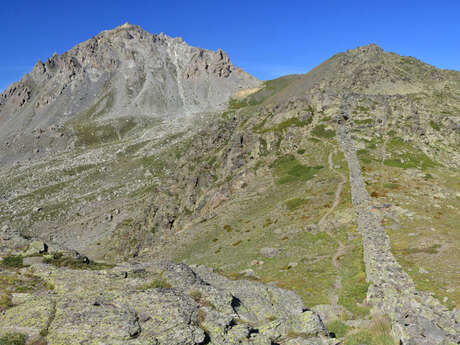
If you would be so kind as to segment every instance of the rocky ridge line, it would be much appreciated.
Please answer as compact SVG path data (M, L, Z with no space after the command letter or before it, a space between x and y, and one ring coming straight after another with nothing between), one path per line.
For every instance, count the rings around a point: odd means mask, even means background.
M367 300L373 307L372 313L388 314L392 322L392 335L399 340L399 344L410 345L443 345L460 343L460 313L456 310L450 311L429 294L424 292L418 292L412 280L396 260L391 252L390 242L381 223L381 219L373 210L373 204L366 189L350 130L346 122L349 116L342 112L337 119L338 124L337 139L344 153L348 163L353 207L357 216L358 228L362 236L367 280L370 284L367 294Z

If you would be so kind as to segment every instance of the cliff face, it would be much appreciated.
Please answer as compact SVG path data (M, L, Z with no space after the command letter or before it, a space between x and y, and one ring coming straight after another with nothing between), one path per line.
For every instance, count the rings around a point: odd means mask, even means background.
M156 119L182 117L197 113L222 109L231 95L241 89L256 86L259 82L254 78L233 65L224 51L220 50L215 52L189 46L180 38L172 38L163 34L157 35L148 33L137 26L126 24L112 30L103 32L60 55L55 54L45 62L38 61L33 70L20 81L12 85L0 95L0 141L8 143L12 152L31 151L38 149L22 138L37 130L44 131L42 137L47 135L46 129L63 127L71 119L89 121L105 121L125 117Z

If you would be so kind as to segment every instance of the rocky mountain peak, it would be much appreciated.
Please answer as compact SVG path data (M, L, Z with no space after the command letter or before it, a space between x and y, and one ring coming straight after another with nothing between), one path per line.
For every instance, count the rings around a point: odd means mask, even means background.
M54 54L44 62L38 61L31 72L23 77L19 82L12 85L0 95L0 116L2 123L0 130L0 139L10 142L33 129L65 124L72 119L110 120L127 116L155 118L177 117L222 109L230 97L239 90L257 86L260 82L255 78L233 66L227 54L221 50L213 51L189 46L180 38L173 38L163 34L151 34L136 25L126 23L111 30L104 31L62 54Z
M354 49L347 50L347 54L354 55L377 55L381 54L385 51L375 43L370 43L370 44L363 46L358 47Z
M128 22L124 23L124 24L119 26L119 28L123 28L127 29L135 27L139 27L138 26L131 24Z

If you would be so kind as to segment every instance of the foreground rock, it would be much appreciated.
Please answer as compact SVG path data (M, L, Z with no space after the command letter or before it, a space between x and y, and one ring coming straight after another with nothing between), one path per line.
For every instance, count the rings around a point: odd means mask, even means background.
M45 337L49 345L60 344L201 344L336 344L335 339L330 339L321 319L315 312L305 309L300 298L293 292L255 282L230 280L203 266L195 267L168 262L123 264L107 270L76 270L39 263L24 269L48 282L54 289L38 296L27 293L16 293L13 297L14 306L0 316L0 335L15 333L26 334L29 343Z

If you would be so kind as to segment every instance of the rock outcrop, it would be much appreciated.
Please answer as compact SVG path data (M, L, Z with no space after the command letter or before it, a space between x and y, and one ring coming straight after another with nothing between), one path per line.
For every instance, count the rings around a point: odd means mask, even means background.
M44 338L49 345L78 344L84 343L181 345L206 344L257 344L261 345L282 344L294 344L315 345L337 344L336 340L330 338L318 314L305 308L300 298L293 292L251 281L232 281L203 266L190 266L168 262L150 262L146 263L125 263L105 270L76 270L38 263L22 269L24 274L32 274L46 281L53 289L39 295L27 293L14 293L13 306L0 316L0 335L15 333L26 334L29 343Z

